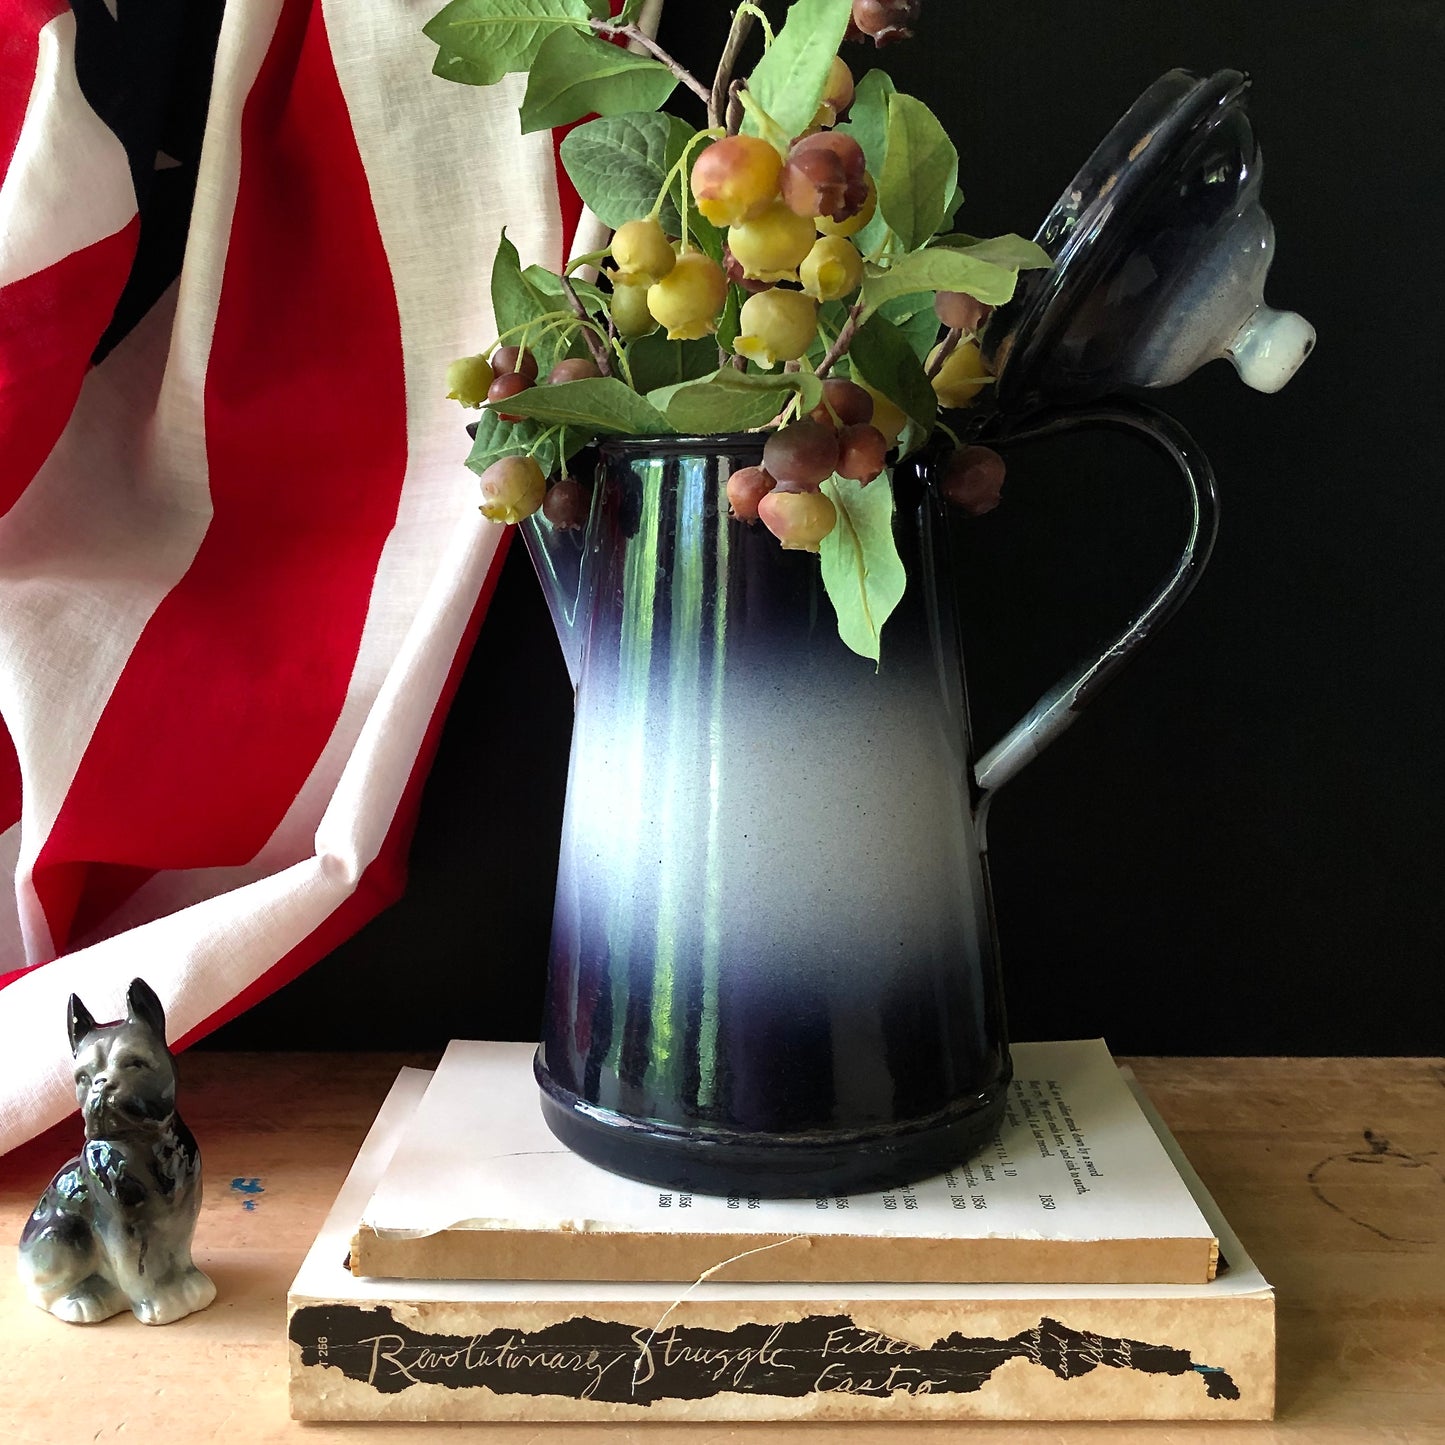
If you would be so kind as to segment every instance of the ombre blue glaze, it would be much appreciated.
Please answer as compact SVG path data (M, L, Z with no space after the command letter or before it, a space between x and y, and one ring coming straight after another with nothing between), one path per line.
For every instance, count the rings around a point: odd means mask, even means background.
M899 470L897 539L910 578L878 670L842 645L814 555L784 551L765 529L729 519L725 488L731 470L760 460L761 437L640 439L607 443L581 576L578 691L543 1037L536 1064L549 1126L574 1150L614 1171L696 1191L790 1194L887 1186L956 1164L996 1128L1009 1075L998 968L973 808L967 716L941 514L915 469Z
M1156 80L1112 129L1061 196L1035 238L1056 262L1051 269L1021 273L1018 294L993 315L982 339L984 356L997 375L996 400L1006 426L1038 408L1088 402L1128 386L1157 387L1175 384L1210 359L1228 356L1249 386L1272 392L1284 385L1314 345L1314 330L1302 317L1263 305L1263 286L1273 257L1274 229L1260 203L1263 159L1245 110L1249 81L1241 72L1224 69L1204 78L1177 69Z
M1038 233L1055 266L1023 274L1018 297L992 317L982 343L998 379L993 403L968 425L971 435L1010 445L1078 426L1105 425L1145 436L1174 462L1189 498L1188 529L1173 569L1127 628L1057 684L983 756L974 758L942 516L921 462L895 471L895 535L909 584L886 629L879 670L842 645L814 556L784 551L767 531L728 519L724 485L732 470L760 460L761 436L663 437L607 442L587 533L557 533L540 515L522 523L578 694L543 1035L535 1064L548 1125L573 1150L615 1172L698 1192L800 1195L891 1186L957 1164L990 1136L1001 1114L1010 1071L982 827L988 799L1067 727L1181 604L1205 567L1217 526L1212 470L1193 442L1169 417L1137 405L1093 403L1118 387L1169 385L1214 356L1229 356L1250 386L1279 388L1314 344L1308 322L1262 304L1274 233L1258 202L1260 155L1242 108L1247 81L1231 70L1204 79L1176 70L1154 84L1103 141Z

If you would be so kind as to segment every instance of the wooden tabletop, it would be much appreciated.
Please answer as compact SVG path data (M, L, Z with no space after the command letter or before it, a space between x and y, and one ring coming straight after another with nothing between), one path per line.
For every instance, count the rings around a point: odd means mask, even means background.
M287 1417L286 1290L399 1066L433 1066L436 1058L391 1056L189 1054L183 1060L182 1110L203 1146L207 1192L195 1253L219 1286L218 1302L205 1313L157 1330L126 1316L92 1327L67 1326L23 1301L16 1278L14 1241L54 1169L74 1152L80 1126L73 1120L0 1161L0 1441L51 1445L114 1440L181 1445L422 1441L457 1435L505 1444L611 1445L765 1445L782 1434L798 1445L955 1441L961 1432L1020 1445L1274 1441L1445 1445L1445 1059L1133 1059L1130 1063L1279 1296L1279 1419L1272 1426L956 1425L617 1425L300 1425Z

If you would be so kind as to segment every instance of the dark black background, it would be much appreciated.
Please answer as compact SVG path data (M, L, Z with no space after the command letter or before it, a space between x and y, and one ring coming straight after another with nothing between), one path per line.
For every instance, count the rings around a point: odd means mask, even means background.
M1441 303L1441 86L1445 9L1429 0L1327 0L1267 6L1248 0L980 4L926 0L919 39L883 52L848 49L857 72L876 62L938 112L962 151L963 230L1032 232L1095 142L1148 83L1170 67L1247 69L1256 83L1250 109L1266 155L1265 201L1280 235L1268 297L1316 322L1320 344L1294 383L1275 398L1251 393L1219 362L1159 399L1205 445L1219 474L1224 521L1213 563L1185 611L1077 727L996 799L989 832L1014 1036L1022 1039L1103 1034L1122 1053L1435 1053L1445 1049L1445 836L1440 813L1445 503L1437 457ZM407 897L301 979L212 1038L221 1047L432 1047L451 1036L530 1037L540 1008L569 727L570 692L528 561L518 546L508 564L427 786ZM997 735L1067 663L1120 624L1166 568L1179 519L1170 478L1149 453L1124 440L1057 442L1013 461L1005 506L962 537L976 723L985 740ZM661 39L700 70L715 52L728 9L713 0L669 0Z

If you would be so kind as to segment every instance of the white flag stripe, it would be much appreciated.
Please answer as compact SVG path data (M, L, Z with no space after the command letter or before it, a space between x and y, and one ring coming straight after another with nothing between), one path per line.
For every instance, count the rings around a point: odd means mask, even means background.
M79 89L74 62L76 20L68 10L47 23L39 33L36 75L11 162L0 184L0 287L22 280L119 231L137 214L137 204L126 153L116 136L95 113Z
M33 885L32 867L56 819L101 713L145 625L192 562L210 521L203 387L222 283L225 245L239 184L239 130L245 99L261 67L281 6L274 3L250 5L246 23L223 21L192 223L193 240L182 279L86 378L65 431L30 486L0 523L0 703L21 760L24 803L15 889L26 963L50 957L54 945Z
M0 522L0 704L21 764L23 807L15 888L25 955L10 964L43 960L53 952L48 926L34 891L31 870L65 799L95 726L141 632L166 594L187 568L204 533L208 512L161 508L135 485L135 459L142 452L160 378L174 301L173 291L86 378L67 428L28 489Z
M456 286L457 257L472 258L462 273L484 277L502 227L540 259L560 246L560 220L549 133L520 137L516 116L526 81L519 75L488 91L442 82L430 73L432 47L405 9L326 4L324 10L330 48L360 156L370 181L372 205L394 282L402 339L406 389L408 462L396 523L380 557L348 693L329 741L291 808L254 862L281 867L312 848L315 832L349 754L452 539L454 519L474 510L475 479L465 468L465 414L445 397L444 373L449 360L479 347L494 334L488 286ZM416 165L419 154L433 163Z
M64 1118L75 1107L70 1057L63 1034L69 993L77 991L97 1018L113 1019L124 1015L124 992L131 977L144 976L165 1004L169 1037L173 1040L188 1032L314 931L350 891L321 858L313 857L292 868L168 915L91 948L68 954L62 964L35 969L0 992L0 1036L6 1040L7 1063L0 1075L0 1153Z

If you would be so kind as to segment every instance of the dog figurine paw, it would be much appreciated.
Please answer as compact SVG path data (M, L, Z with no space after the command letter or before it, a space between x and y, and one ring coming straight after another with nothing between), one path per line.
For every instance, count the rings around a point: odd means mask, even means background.
M99 1026L77 996L70 997L68 1024L77 1095L85 1125L85 1148L56 1174L23 1229L18 1256L21 1279L32 1302L70 1323L93 1324L129 1308L144 1324L167 1324L208 1306L216 1296L214 1283L192 1263L191 1242L201 1200L201 1161L196 1141L175 1110L176 1067L166 1044L164 1011L153 989L137 978L127 992L127 1018Z

